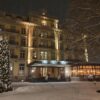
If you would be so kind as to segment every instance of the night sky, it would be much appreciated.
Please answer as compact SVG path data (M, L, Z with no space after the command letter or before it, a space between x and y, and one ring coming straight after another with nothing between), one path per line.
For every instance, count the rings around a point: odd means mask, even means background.
M2 10L10 13L14 13L22 15L26 15L30 12L35 11L41 11L43 9L47 10L47 14L51 16L55 17L61 20L63 20L67 14L68 4L69 4L69 0L0 0L0 10Z

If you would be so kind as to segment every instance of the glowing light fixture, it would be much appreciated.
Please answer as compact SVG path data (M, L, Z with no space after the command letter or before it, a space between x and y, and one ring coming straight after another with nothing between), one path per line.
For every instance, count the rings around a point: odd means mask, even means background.
M36 69L37 68L32 68L31 73L34 73Z
M48 64L48 61L46 60L42 60L42 64Z
M55 60L51 60L50 63L53 64L57 64L57 61Z
M13 69L12 65L11 67L10 65L10 71L14 70Z
M69 62L64 61L60 61L60 64L64 65L68 63Z
M41 21L42 25L46 26L47 25L47 21L44 19Z
M71 71L70 66L66 66L65 69L65 77L67 77L71 76Z

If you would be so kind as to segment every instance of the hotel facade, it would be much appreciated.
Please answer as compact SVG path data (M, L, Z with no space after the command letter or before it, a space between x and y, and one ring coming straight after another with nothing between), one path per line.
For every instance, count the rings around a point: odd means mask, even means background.
M58 60L63 58L61 52L59 51L63 50L62 40L61 31L58 27L58 22L60 22L56 19L49 18L44 15L44 13L41 15L34 15L27 17L16 16L12 14L12 15L3 12L1 13L0 14L0 34L1 34L7 39L9 43L10 55L10 66L12 73L11 71L12 76L14 79L19 78L23 79L27 77L28 75L28 67L27 65L33 61L40 60Z
M57 76L61 75L65 77L65 73L67 73L67 76L77 76L75 70L76 66L73 70L71 67L72 65L67 64L66 61L68 59L74 59L74 61L77 57L80 61L83 60L83 61L87 60L87 55L83 53L85 49L83 47L80 52L81 56L78 57L78 54L74 55L72 49L68 49L70 48L71 37L73 36L69 36L72 34L65 33L67 32L59 28L59 20L57 19L45 17L45 13L40 14L32 14L27 17L23 17L14 15L13 14L11 15L3 12L1 13L0 14L0 35L1 35L6 39L8 40L10 52L10 64L11 76L14 81L23 80L25 80L31 77L36 78L42 77L46 77L48 75L51 77L56 78L60 78ZM49 64L49 68L47 64L47 66L42 66L44 65L38 66L36 65L35 67L29 66L32 62L38 62L36 61L41 61L45 63L45 65L47 61L52 62L53 66ZM62 66L57 66L57 64L59 64ZM98 72L99 74L100 76L100 72ZM67 38L70 37L70 39ZM65 67L66 65L67 69Z

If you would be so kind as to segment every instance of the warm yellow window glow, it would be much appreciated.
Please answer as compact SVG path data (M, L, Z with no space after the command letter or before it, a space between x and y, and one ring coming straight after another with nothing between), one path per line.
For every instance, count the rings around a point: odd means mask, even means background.
M43 20L42 20L41 24L42 22L42 25L46 26L47 25L47 21L45 19Z

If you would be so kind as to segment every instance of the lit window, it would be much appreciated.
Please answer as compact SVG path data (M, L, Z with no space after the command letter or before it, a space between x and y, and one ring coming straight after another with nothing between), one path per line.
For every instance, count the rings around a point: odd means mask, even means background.
M37 58L37 54L34 50L33 52L33 59L36 59Z
M43 52L42 50L40 53L40 59L47 59L47 52L45 51Z
M44 56L44 52L41 51L40 54L41 59L45 58L42 56Z
M45 52L45 58L43 59L47 59L47 52Z
M43 33L42 34L41 32L40 37L43 37Z
M47 25L47 21L46 20L42 20L42 25L46 26Z

